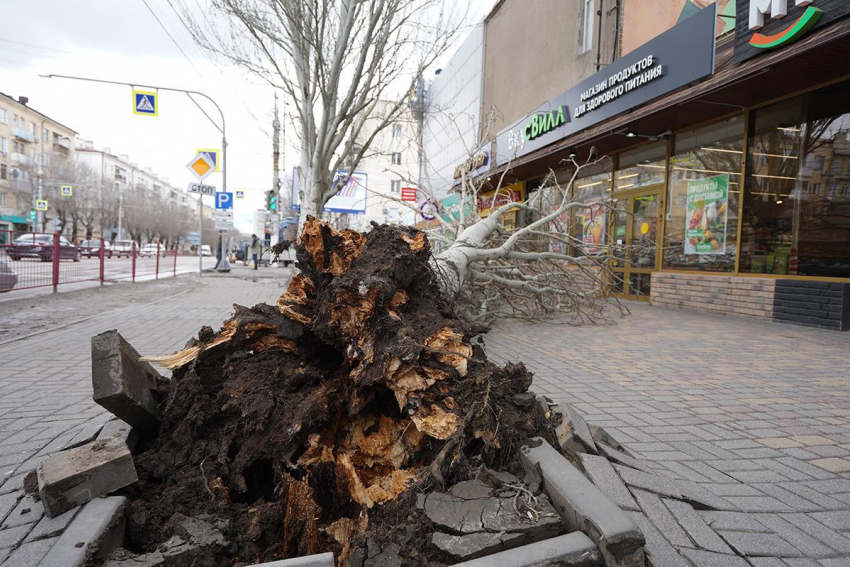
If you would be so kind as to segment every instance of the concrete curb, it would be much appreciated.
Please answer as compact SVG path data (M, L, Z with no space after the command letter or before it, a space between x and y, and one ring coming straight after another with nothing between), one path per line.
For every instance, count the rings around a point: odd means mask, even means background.
M88 553L102 560L123 543L125 523L124 513L126 497L113 496L105 498L97 498L86 504L74 518L41 562L38 567L78 567L84 564Z
M597 547L586 535L580 532L575 532L539 542L490 555L469 561L456 564L452 567L491 567L495 565L502 567L544 567L554 565L574 567L596 567L601 565L601 556Z
M569 528L583 532L598 545L608 567L643 567L645 562L644 551L644 536L632 519L628 516L595 486L574 466L542 438L533 438L530 443L520 449L520 459L526 470L539 471L543 479L543 486L559 514Z

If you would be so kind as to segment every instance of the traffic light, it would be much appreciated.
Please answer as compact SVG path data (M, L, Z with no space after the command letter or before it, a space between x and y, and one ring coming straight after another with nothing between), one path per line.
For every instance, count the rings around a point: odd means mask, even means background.
M278 209L278 194L276 190L271 190L266 193L266 209L275 213Z

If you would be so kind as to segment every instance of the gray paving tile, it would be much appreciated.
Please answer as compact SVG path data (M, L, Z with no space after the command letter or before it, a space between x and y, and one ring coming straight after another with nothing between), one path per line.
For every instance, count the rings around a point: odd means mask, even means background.
M723 540L719 537L715 531L708 526L700 515L688 504L680 501L664 499L664 503L671 512L679 524L688 534L698 548L705 550L723 554L733 554L733 552Z
M720 531L719 533L727 543L735 549L739 554L757 556L802 557L801 552L789 543L775 534L771 533L767 534L763 533Z
M693 546L691 540L662 501L660 497L653 493L638 489L634 489L633 494L645 515L658 529L669 542L676 546Z

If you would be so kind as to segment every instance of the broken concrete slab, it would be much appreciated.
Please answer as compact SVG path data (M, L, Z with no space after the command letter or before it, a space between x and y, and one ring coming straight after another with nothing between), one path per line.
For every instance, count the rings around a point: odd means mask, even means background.
M535 541L556 535L560 532L561 523L553 507L545 495L541 495L535 505L535 509L539 515L536 519L518 515L514 508L514 492L509 496L491 496L493 489L479 480L474 480L456 484L449 493L433 493L426 496L424 503L424 509L426 516L439 526L454 534L493 533L522 533L529 539L525 541Z
M127 445L132 453L139 439L139 434L137 430L122 420L116 417L104 424L104 425L97 437L98 440L104 439L108 437L119 436Z
M117 331L111 330L92 337L91 342L93 399L98 404L143 433L156 433L160 424L160 414L152 392L155 388L159 374L149 363L139 361L140 355Z
M77 429L77 433L66 443L58 450L63 451L69 449L78 447L95 439L99 434L104 426L111 418L110 414L104 413L80 425Z
M439 532L435 532L432 536L432 542L437 548L450 555L457 560L469 560L489 555L515 547L526 541L521 533L510 534L503 532L494 533L484 532L458 536Z
M525 468L539 470L543 478L543 486L561 517L569 528L585 532L599 547L608 567L642 567L644 563L644 537L633 521L595 486L574 466L554 448L541 438L535 438L520 450L520 460Z
M37 468L38 486L39 492L45 511L49 517L55 517L77 506L126 486L138 480L132 457L126 444L118 437L110 437L73 449L59 453L43 461Z
M537 396L535 400L535 406L534 404L535 413L538 423L543 424L547 422L550 418L552 413L549 401L545 398L541 396Z
M84 506L71 522L41 562L39 567L79 567L86 561L87 555L96 560L102 560L119 547L123 540L125 523L124 512L127 498L115 496L104 498L96 498Z
M580 532L575 532L479 558L457 564L453 567L491 567L495 565L499 567L543 567L555 565L563 567L597 567L602 565L602 559L598 548L586 535Z
M214 519L206 515L195 517L188 517L180 515L172 519L168 524L175 533L168 541L158 547L156 551L144 554L135 554L125 549L117 549L102 566L104 567L170 567L174 565L188 565L211 547L222 547L228 544L220 529L226 528L226 523ZM313 565L306 562L304 565Z
M592 454L599 454L587 423L583 418L573 407L566 403L561 403L554 410L554 412L561 415L561 423L556 427L555 431L559 446L563 449L575 452L588 452Z

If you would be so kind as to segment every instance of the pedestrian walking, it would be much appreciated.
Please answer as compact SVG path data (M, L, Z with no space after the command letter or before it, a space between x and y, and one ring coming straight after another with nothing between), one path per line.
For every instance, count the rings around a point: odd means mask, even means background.
M254 266L254 270L258 270L259 261L259 257L261 253L261 242L256 234L252 234L252 241L250 249L253 258Z

